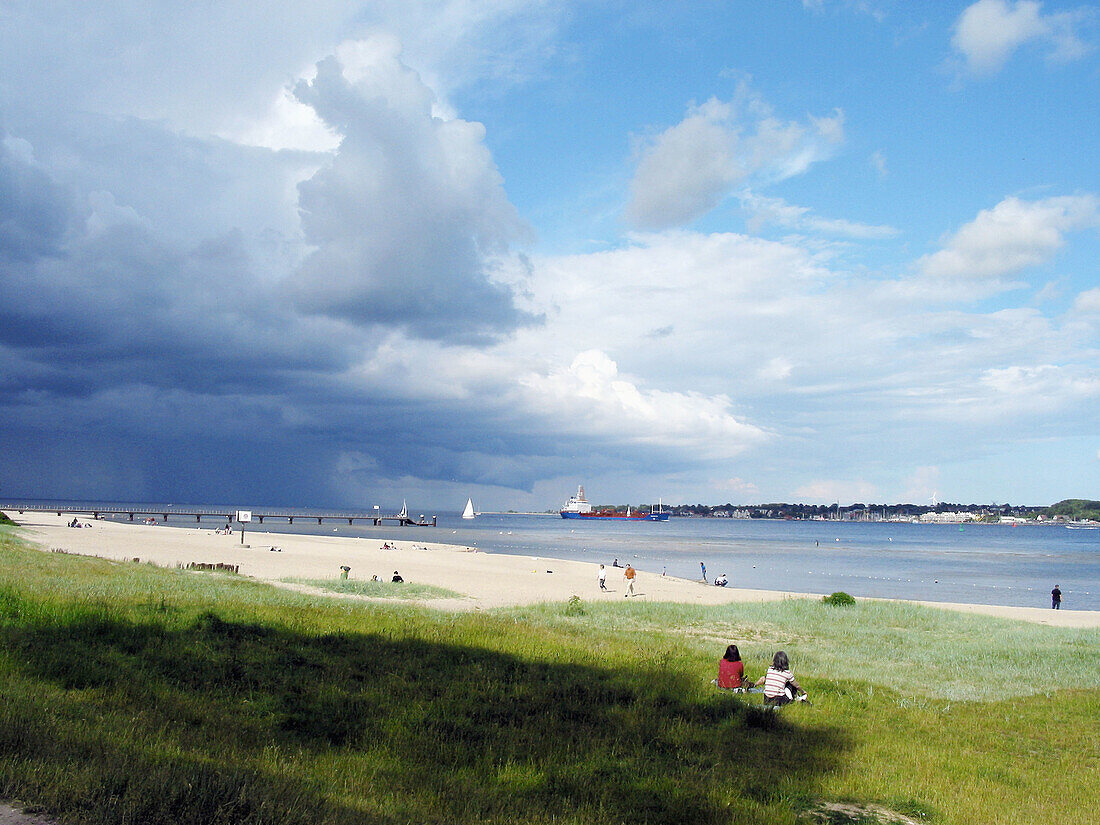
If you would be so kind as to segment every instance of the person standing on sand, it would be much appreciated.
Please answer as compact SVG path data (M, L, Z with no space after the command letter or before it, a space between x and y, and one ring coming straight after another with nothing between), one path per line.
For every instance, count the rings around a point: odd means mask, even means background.
M606 583L606 579L607 573L604 565L600 563L599 568L598 577L599 589L605 591L607 590Z
M1060 609L1062 593L1057 583L1051 592L1052 604L1052 609L1056 610Z
M634 589L634 583L636 575L636 572L632 566L628 563L624 573L624 578L628 584L628 593L623 597L628 597L635 594Z
M703 583L707 583L707 579L705 563L700 562Z

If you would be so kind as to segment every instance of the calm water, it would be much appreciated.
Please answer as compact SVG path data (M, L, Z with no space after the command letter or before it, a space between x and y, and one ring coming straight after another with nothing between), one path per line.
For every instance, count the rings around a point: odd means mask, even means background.
M267 521L248 525L247 532L285 532L362 537L366 540L400 539L476 546L482 551L596 562L628 561L641 570L699 579L701 562L706 564L708 579L724 572L733 586L827 594L839 590L860 596L1048 607L1050 589L1058 583L1063 593L1063 609L1100 610L1100 530L1021 526L819 522L671 518L667 523L578 522L553 516L484 514L471 521L462 521L457 513L425 513L439 516L436 528L352 526L341 523ZM170 516L167 526L196 527L194 518ZM204 519L201 526L209 530L219 526L214 519Z

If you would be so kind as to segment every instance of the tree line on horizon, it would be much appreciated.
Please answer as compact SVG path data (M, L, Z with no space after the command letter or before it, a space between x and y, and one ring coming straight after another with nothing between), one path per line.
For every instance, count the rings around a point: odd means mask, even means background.
M1100 501L1081 499L1066 499L1052 505L968 504L947 502L925 505L907 503L893 504L866 504L862 503L821 505L794 503L770 503L751 505L734 505L730 503L716 505L694 504L660 505L662 509L678 517L699 517L808 520L812 519L855 520L872 514L885 519L918 517L930 513L969 512L979 515L983 520L998 521L1003 517L1027 519L1089 520L1100 521ZM628 505L596 505L593 509L625 512ZM635 509L656 510L659 505L644 505Z

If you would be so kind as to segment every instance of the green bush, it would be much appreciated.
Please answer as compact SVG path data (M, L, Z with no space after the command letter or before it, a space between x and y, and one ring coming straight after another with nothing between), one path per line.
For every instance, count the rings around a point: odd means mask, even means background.
M839 591L827 596L823 597L822 601L826 604L837 606L848 606L856 604L855 598L845 592Z
M571 616L582 616L586 614L583 604L583 602L579 596L574 594L569 599L565 607L565 614Z

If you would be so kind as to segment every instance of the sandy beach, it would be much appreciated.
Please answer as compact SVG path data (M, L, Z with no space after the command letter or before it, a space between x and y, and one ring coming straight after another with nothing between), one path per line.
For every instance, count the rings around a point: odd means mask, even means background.
M285 587L284 579L338 578L342 566L350 567L350 579L369 580L373 574L387 581L398 570L405 581L433 585L461 594L461 598L428 599L418 603L440 610L477 610L568 600L573 594L590 601L626 598L626 583L621 569L608 567L607 592L598 590L596 563L554 559L545 557L491 554L456 545L389 540L392 549L382 549L384 542L376 539L269 533L246 533L244 546L239 531L227 536L209 528L180 528L81 518L84 528L70 528L71 515L8 512L9 517L23 527L22 536L44 548L122 561L138 560L172 568L193 563L238 565L240 574ZM651 601L712 605L821 596L804 593L712 587L696 581L639 571L635 586L636 598ZM1100 627L1100 611L1049 610L1040 608L919 601L928 606L1065 627Z

